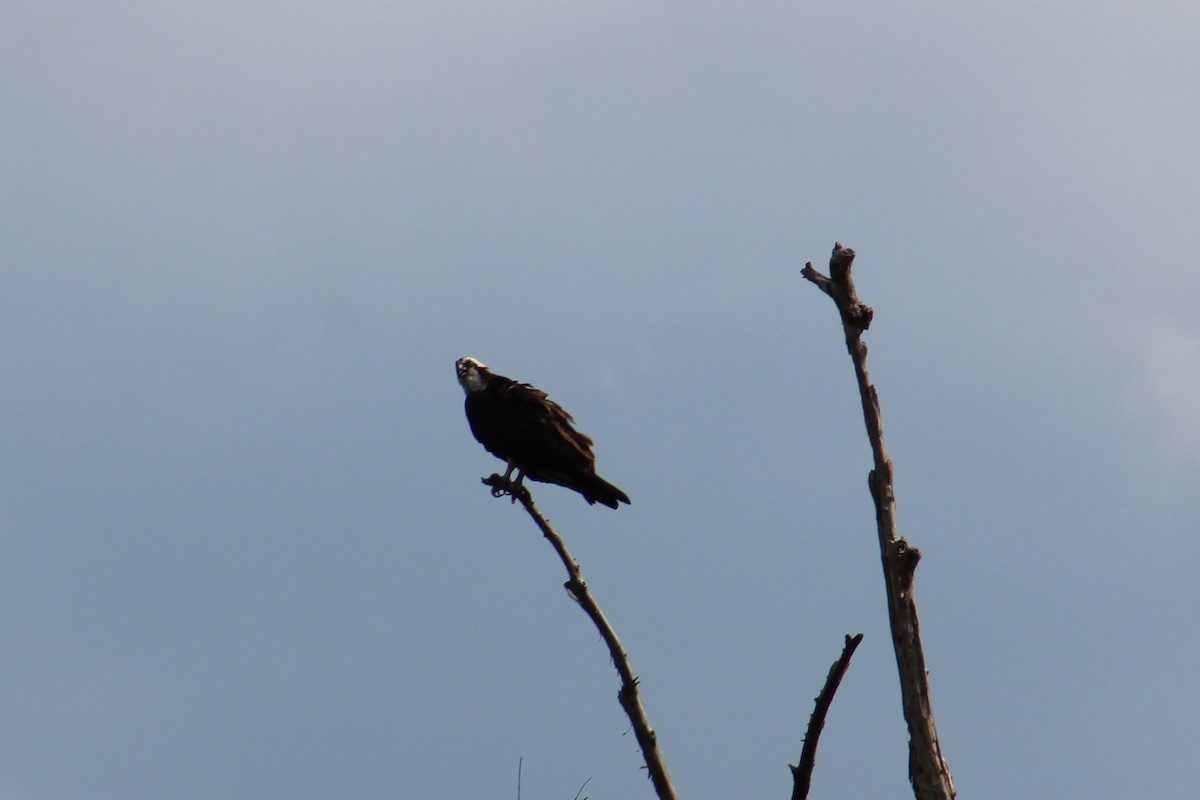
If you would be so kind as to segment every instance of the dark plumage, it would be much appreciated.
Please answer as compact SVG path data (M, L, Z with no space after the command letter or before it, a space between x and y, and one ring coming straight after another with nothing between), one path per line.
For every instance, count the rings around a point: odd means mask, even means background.
M476 359L466 357L456 360L457 377L466 394L465 411L473 435L490 453L507 462L506 479L516 469L518 486L526 476L533 480L557 484L578 492L591 504L598 502L615 510L620 502L630 503L628 495L596 475L591 439L574 428L572 416L539 389L494 373Z

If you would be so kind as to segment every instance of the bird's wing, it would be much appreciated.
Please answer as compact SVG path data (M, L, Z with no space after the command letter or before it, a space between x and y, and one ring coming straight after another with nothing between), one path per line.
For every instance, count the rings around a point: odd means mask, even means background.
M477 439L491 452L501 458L513 461L533 478L548 474L565 477L582 471L587 472L593 469L592 439L574 429L572 416L542 391L531 385L505 379L483 392L475 393L467 397L467 414Z

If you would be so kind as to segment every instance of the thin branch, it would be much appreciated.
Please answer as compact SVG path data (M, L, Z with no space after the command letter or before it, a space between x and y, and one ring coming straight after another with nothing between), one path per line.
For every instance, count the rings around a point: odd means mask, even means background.
M823 275L808 262L801 274L833 299L841 316L847 348L852 359L858 384L865 423L873 454L874 467L869 474L869 486L876 510L877 531L885 577L890 624L901 686L903 710L909 731L909 774L916 800L953 800L955 792L949 768L942 756L933 714L912 583L920 553L897 534L892 462L885 450L881 414L876 388L870 383L866 365L867 347L860 337L870 326L874 312L858 298L851 275L855 251L836 242L830 261L830 276Z
M517 486L497 473L481 480L491 488L494 496L509 494L522 505L557 553L567 572L568 579L564 586L592 621L608 647L612 660L621 680L618 698L630 721L643 754L652 783L660 800L678 800L664 759L658 746L657 737L642 705L638 688L638 680L633 671L626 653L611 625L607 620L583 578L578 564L568 550L562 538L535 506L532 496L525 486Z
M861 633L854 636L846 635L843 651L839 658L831 667L821 692L815 700L815 707L810 719L798 765L791 766L794 784L792 796L792 800L806 800L810 788L818 741L830 706L851 659L863 637Z

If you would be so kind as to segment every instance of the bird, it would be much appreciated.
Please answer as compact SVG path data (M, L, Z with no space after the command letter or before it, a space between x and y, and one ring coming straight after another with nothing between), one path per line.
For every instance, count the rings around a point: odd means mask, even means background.
M503 479L508 482L513 471L518 471L513 487L523 489L523 479L556 484L576 491L590 504L600 503L615 510L620 503L631 504L625 493L596 474L592 439L574 428L572 416L540 390L531 385L495 373L475 358L463 357L456 360L457 378L465 393L465 412L473 436L486 450L507 463Z

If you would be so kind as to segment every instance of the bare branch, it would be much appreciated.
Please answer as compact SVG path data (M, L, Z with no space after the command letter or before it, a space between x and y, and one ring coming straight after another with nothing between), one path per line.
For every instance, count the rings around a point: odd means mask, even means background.
M657 744L657 736L650 723L640 699L638 680L633 671L628 658L613 628L607 620L583 578L578 564L568 550L562 538L535 506L532 496L526 487L515 485L497 473L481 480L491 488L494 496L509 494L522 505L557 553L567 572L568 579L564 586L592 621L608 647L612 660L621 680L618 698L630 721L643 754L652 783L660 800L677 800L677 795L669 774L666 763Z
M854 365L868 437L872 449L874 466L869 475L869 486L876 510L877 531L885 577L891 631L901 685L903 710L909 731L909 773L916 800L953 800L955 792L949 768L942 756L932 709L915 601L912 589L913 575L921 554L897 534L892 462L885 450L880 407L875 387L870 382L866 364L867 348L861 337L873 319L873 311L858 298L851 275L855 251L836 242L830 261L830 276L823 275L808 263L801 274L834 300L842 320L846 344Z
M791 766L794 784L792 800L806 800L810 787L815 761L818 740L834 696L847 669L852 656L863 637L861 633L854 636L846 635L843 651L839 658L831 667L823 687L815 702L815 707L810 719L798 765Z

